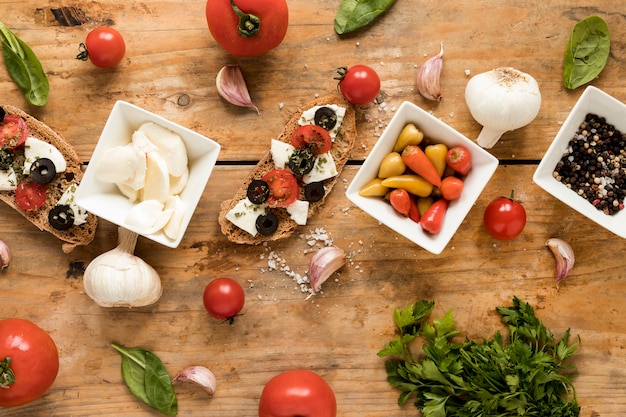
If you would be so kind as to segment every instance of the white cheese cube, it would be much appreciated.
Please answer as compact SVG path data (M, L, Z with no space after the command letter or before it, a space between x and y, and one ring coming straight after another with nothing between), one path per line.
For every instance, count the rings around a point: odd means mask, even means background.
M286 209L292 219L299 225L306 225L308 216L309 202L302 200L297 200L290 204Z
M288 143L279 141L272 138L270 150L276 168L283 169L287 166L290 158L294 151L295 151L295 147Z
M310 173L303 175L302 181L305 185L313 182L320 182L338 175L338 172L332 156L329 151L316 157L314 167Z
M17 189L17 178L15 172L13 168L9 168L8 170L0 170L0 191L11 191Z
M256 221L259 216L265 213L266 209L266 205L255 205L247 198L241 200L227 213L225 217L236 226L254 236L256 236L258 232L256 228Z
M23 172L25 175L29 175L31 166L34 161L41 158L49 158L53 163L57 173L66 171L67 165L64 156L56 147L48 143L34 137L28 137L25 143L24 153L25 157L24 168Z
M77 184L72 183L65 191L58 201L56 205L69 205L73 212L74 216L74 220L73 225L77 226L86 223L88 214L86 210L79 206L75 202L75 193L77 189Z

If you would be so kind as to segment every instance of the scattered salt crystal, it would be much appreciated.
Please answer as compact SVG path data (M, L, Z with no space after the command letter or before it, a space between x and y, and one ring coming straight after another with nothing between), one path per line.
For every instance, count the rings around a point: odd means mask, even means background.
M468 69L467 68L464 72L466 76L469 76L471 73L472 72Z

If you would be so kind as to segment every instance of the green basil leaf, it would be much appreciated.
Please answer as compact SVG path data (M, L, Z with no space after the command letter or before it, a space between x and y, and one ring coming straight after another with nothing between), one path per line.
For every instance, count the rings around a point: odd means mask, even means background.
M166 415L173 416L177 414L178 409L176 396L171 379L161 360L157 356L146 350L146 359L145 382L146 393L152 407Z
M0 21L0 36L2 45L3 55L6 67L10 75L25 97L30 104L38 106L42 106L46 104L49 94L49 82L40 62L30 47L13 33Z
M112 347L120 353L122 359L121 366L123 379L132 394L143 403L164 414L172 416L177 414L177 402L175 392L170 378L168 373L160 359L150 351L142 348L128 348L112 343Z
M570 37L565 54L563 80L565 87L569 89L574 89L589 82L598 76L606 64L610 50L610 36L607 24L603 19L597 16L591 16L575 24Z
M139 348L126 348L113 344L111 345L121 354L122 362L121 360L122 375L125 383L133 395L145 404L151 406L146 392L145 387L146 350Z
M345 34L366 26L388 9L395 3L395 0L343 0L336 14L334 25L335 31L339 34Z

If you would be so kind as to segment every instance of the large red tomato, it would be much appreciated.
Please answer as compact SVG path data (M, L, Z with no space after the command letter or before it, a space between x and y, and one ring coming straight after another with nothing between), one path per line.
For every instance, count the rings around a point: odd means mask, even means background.
M13 318L0 320L0 407L12 407L22 405L32 401L44 395L52 385L57 375L59 367L59 359L57 347L51 337L42 329L28 320Z
M333 390L324 379L314 372L307 370L290 370L274 376L265 386L262 392L259 405L259 417L336 417L337 411L336 399Z
M285 37L288 25L288 9L286 0L207 0L206 7L206 17L209 29L215 40L227 51L236 56L257 56L269 51L279 45Z

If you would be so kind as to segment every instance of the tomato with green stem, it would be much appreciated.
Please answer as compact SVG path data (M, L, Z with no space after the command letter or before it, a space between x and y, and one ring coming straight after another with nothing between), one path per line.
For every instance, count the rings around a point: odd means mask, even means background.
M365 65L359 64L349 67L342 67L337 69L338 75L336 79L340 81L338 87L345 99L349 102L355 105L364 105L370 103L379 95L381 83L378 75L375 70Z
M207 0L205 13L209 30L216 42L228 52L235 56L250 57L261 55L271 50L279 45L285 37L288 26L288 8L286 0Z
M510 197L499 197L491 201L486 208L484 214L484 226L488 233L493 237L499 240L511 240L520 235L524 228L526 223L526 213L525 209L521 203L514 199L514 191L512 191Z
M18 318L9 318L0 321L0 407L13 407L22 405L38 399L49 390L56 378L59 368L59 357L56 345L48 333L35 324L27 320Z
M93 30L87 35L85 43L81 45L82 50L76 58L81 60L85 60L89 59L95 66L103 68L109 68L117 65L124 57L126 50L126 44L120 32L110 27L103 26Z
M227 320L232 324L236 316L239 315L245 303L245 294L240 284L232 278L224 277L220 277L208 283L203 293L203 300L204 306L208 313L213 317L220 320Z

